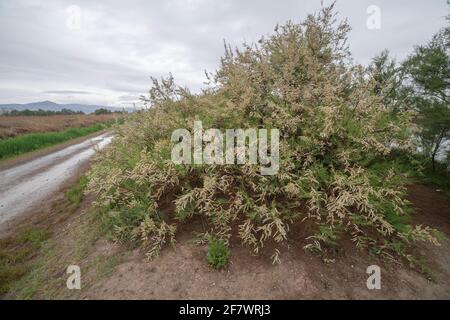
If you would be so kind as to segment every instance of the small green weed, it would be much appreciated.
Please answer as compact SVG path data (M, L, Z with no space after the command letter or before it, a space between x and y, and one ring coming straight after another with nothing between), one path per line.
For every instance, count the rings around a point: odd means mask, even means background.
M230 250L223 240L218 239L211 237L209 240L208 250L207 257L207 261L209 265L216 269L220 269L224 267L228 264L230 256Z

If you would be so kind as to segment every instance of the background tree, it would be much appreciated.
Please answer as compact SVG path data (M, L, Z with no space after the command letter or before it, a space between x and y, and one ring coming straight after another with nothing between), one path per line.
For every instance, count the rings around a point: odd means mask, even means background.
M392 58L391 58L388 50L384 50L378 55L373 58L371 63L368 68L369 73L374 82L373 89L374 94L382 97L383 104L395 111L397 111L399 107L405 99L405 91L403 86L403 82L405 78L405 74L403 68Z
M434 172L436 165L436 157L440 151L448 153L448 150L444 150L443 146L450 138L450 110L449 105L450 97L450 29L448 26L436 34L428 44L416 47L413 54L409 56L403 64L403 68L406 76L406 86L409 92L409 102L418 112L418 117L417 122L422 128L420 139L422 146L423 153L430 158Z
M98 108L100 109L96 109L94 113L97 115L104 114L108 114L112 112L112 111L109 110L105 108Z

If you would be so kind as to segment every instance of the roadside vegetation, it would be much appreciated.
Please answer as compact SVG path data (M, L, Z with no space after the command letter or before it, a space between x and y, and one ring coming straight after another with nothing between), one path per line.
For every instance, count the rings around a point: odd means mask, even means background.
M103 130L108 127L108 125L99 123L88 127L74 128L67 129L63 131L57 132L36 133L23 135L8 139L0 140L0 160L5 159L39 149L54 145L76 138L80 137Z
M11 289L12 285L31 270L32 266L31 260L36 256L43 243L48 239L49 235L47 231L42 229L29 227L19 232L17 236L0 240L0 297L5 294Z
M0 239L0 298L32 299L38 294L46 298L51 298L61 289L65 290L65 270L67 266L86 257L95 241L101 236L105 234L105 230L101 229L102 224L96 221L97 215L96 211L90 210L86 215L74 216L74 214L80 207L87 181L85 176L81 176L77 183L67 189L64 197L53 203L49 211L39 213L37 217L25 222L16 232ZM115 265L121 261L121 255L116 255L112 257L96 257L89 266L95 269L96 279L111 274ZM61 228L71 218L76 222L72 228ZM74 243L66 242L65 238L69 232ZM88 285L88 279L84 276L83 288ZM82 269L86 271L88 267Z
M176 86L172 75L160 81L154 79L147 99L148 111L131 116L121 128L111 147L103 153L90 173L88 190L97 194L96 205L111 236L117 241L141 246L151 260L166 246L174 243L177 231L182 224L201 220L205 226L200 238L218 240L210 245L207 260L214 267L225 266L228 255L222 246L229 246L231 237L236 237L256 254L270 246L272 262L281 262L278 247L289 240L293 226L304 229L305 250L324 256L333 255L343 241L350 240L356 247L392 261L403 262L412 261L410 250L416 242L428 242L439 246L440 234L429 226L412 224L409 214L412 209L405 197L407 184L431 170L437 173L435 156L448 129L446 122L441 123L448 115L448 79L449 57L447 48L437 61L447 70L442 76L445 80L440 82L439 96L432 92L425 94L420 71L407 67L411 63L415 66L423 60L414 58L422 50L418 48L404 66L399 67L384 54L368 67L353 64L347 43L347 37L350 27L345 21L337 23L332 5L309 17L301 24L288 23L276 27L273 34L262 38L255 44L244 44L242 49L233 49L226 45L219 69L213 74L208 74L209 86L200 94L192 94L188 89ZM201 120L205 128L278 128L280 132L280 171L274 176L261 176L258 165L175 165L171 160L171 134L175 129L186 128L192 133L194 120ZM439 108L440 116L428 117L430 109ZM448 176L448 165L444 164L438 168ZM442 125L440 130L435 129L437 117Z
M69 201L77 206L78 206L83 198L83 193L86 188L88 181L87 177L84 175L80 177L79 182L75 185L73 186L67 191L66 196Z

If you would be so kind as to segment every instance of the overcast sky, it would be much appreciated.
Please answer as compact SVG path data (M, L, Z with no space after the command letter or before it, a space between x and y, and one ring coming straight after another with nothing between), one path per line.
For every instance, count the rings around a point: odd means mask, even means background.
M215 71L223 51L223 39L236 47L244 41L251 42L271 32L276 24L290 20L298 23L321 6L318 0L271 0L182 0L138 1L131 0L113 1L0 0L0 103L22 103L49 100L59 103L83 103L121 106L135 101L150 88L149 76L162 76L172 72L178 84L185 85L197 92L204 81L204 70ZM447 23L445 17L450 10L445 0L351 0L337 0L337 7L341 17L348 17L352 30L348 38L354 59L364 65L375 55L387 47L400 60L410 53L414 45L425 43L441 28ZM380 29L368 29L366 20L374 15L372 10L368 15L367 8L375 4L380 10Z

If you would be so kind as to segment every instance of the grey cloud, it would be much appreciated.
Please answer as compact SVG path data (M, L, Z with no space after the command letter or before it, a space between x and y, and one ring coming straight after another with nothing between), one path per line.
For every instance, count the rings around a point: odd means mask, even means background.
M119 104L132 101L148 91L150 76L162 77L171 72L180 85L185 85L196 91L200 89L204 80L204 70L212 71L216 69L223 51L223 39L235 47L244 41L251 42L272 31L275 25L290 20L298 22L320 7L320 1L292 0L279 1L195 0L142 1L137 0L98 2L83 0L74 1L38 0L3 0L0 4L0 103L20 103L57 97L59 103L72 103L85 102L97 104ZM349 43L356 62L367 64L374 55L387 48L399 59L403 59L412 49L414 45L426 42L434 33L446 23L444 17L449 10L445 0L423 1L405 1L372 0L350 1L338 0L337 7L342 18L347 17L353 29L349 35ZM370 30L366 28L367 6L377 4L381 10L382 30ZM74 4L81 8L81 30L72 30L66 27L67 7Z
M91 94L91 92L78 90L54 90L52 91L42 91L42 93L47 94L80 94L82 95Z

